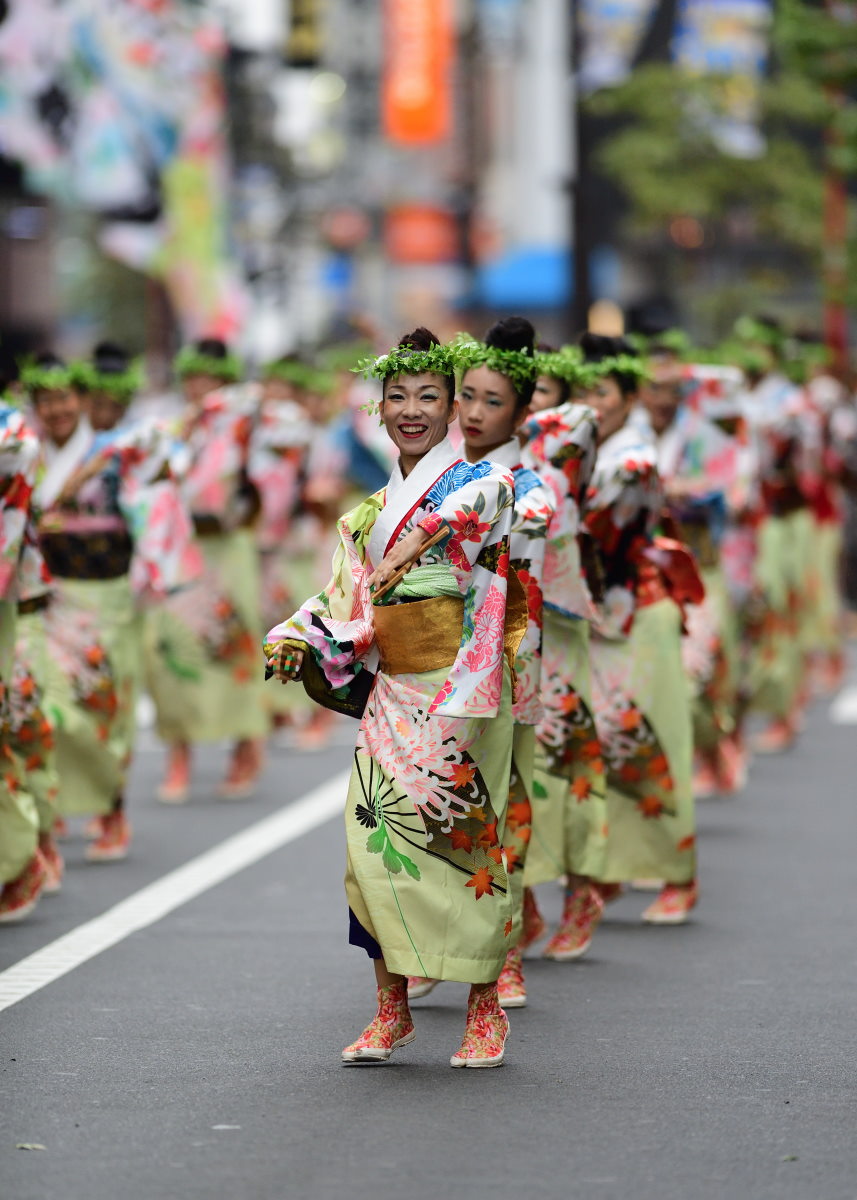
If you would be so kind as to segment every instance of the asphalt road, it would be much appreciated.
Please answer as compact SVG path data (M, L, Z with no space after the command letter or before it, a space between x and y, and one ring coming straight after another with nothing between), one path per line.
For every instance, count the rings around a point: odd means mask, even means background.
M447 984L418 1004L418 1040L383 1068L342 1070L338 1053L372 1015L369 960L346 944L342 830L335 819L284 847L0 1014L0 1196L5 1200L328 1200L463 1198L475 1200L855 1200L857 1190L857 1025L855 1011L857 796L855 792L855 726L830 724L827 706L816 706L799 747L787 756L757 761L744 796L700 805L702 901L692 925L670 929L642 927L638 918L649 897L631 893L611 907L589 957L579 964L529 963L530 1008L513 1014L506 1066L491 1072L452 1071L446 1063L460 1041L466 987ZM224 759L220 750L204 756L193 804L168 810L153 800L161 754L146 742L138 758L131 797L136 836L131 860L111 866L87 866L81 840L69 842L69 877L63 895L43 901L27 925L0 930L0 970L346 767L351 754L344 745L320 755L272 754L259 798L230 805L210 797ZM540 890L544 907L556 918L561 896L553 885Z

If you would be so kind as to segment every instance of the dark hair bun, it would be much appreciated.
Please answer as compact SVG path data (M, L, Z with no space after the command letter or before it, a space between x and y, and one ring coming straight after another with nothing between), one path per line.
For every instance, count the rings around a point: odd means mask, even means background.
M53 352L49 351L43 351L36 355L34 361L35 366L44 369L52 369L54 368L65 369L66 365L65 361Z
M502 319L490 327L485 336L484 340L487 345L500 349L507 350L520 351L530 356L534 356L535 344L535 330L530 321L522 317L515 316Z
M586 330L580 337L580 346L586 361L596 362L606 358L626 354L635 355L635 350L625 338L596 334Z
M130 361L130 356L125 349L116 343L108 341L104 341L97 344L94 349L92 355L93 364L98 371L104 374L122 374L129 369Z
M418 351L426 351L441 344L439 338L431 331L424 327L419 327L408 334L403 336L397 345L401 348L409 348Z
M194 348L199 355L212 359L225 360L228 356L229 351L225 343L222 339L214 337L206 337L195 342Z

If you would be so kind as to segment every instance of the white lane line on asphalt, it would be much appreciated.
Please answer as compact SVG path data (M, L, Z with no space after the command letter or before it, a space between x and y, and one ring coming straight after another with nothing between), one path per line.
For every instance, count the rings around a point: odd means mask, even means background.
M0 973L0 1012L22 1000L138 931L156 922L179 907L252 864L324 823L343 810L348 781L348 772L337 775L313 791L193 859L130 896L99 916L81 925Z
M830 719L834 724L857 724L857 685L852 685L843 689L837 696L831 705L829 713Z

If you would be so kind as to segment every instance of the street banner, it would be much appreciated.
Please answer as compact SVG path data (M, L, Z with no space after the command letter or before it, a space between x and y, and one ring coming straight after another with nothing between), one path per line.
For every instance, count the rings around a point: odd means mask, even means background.
M389 140L401 145L418 146L435 144L449 137L452 124L452 72L455 50L451 0L384 0L384 60L382 82L382 116L384 132Z
M628 76L637 53L658 6L658 0L579 0L579 28L582 41L579 80L582 94L587 95L601 88L619 84Z
M765 141L758 128L758 91L768 63L773 12L772 0L679 0L676 23L672 43L672 57L676 64L691 73L723 76L728 80L727 107L728 115L712 121L716 138L724 152L739 157L754 158L764 153Z

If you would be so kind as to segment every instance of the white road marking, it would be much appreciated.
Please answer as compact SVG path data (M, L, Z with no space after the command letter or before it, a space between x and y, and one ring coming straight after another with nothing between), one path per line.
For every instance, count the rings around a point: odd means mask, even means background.
M342 811L348 780L346 772L339 774L311 792L172 871L95 918L83 924L0 973L0 1012L22 1000L138 931L151 925L184 904L283 846L309 832Z
M857 724L857 685L852 685L844 688L837 696L831 705L829 715L832 722L836 724Z

